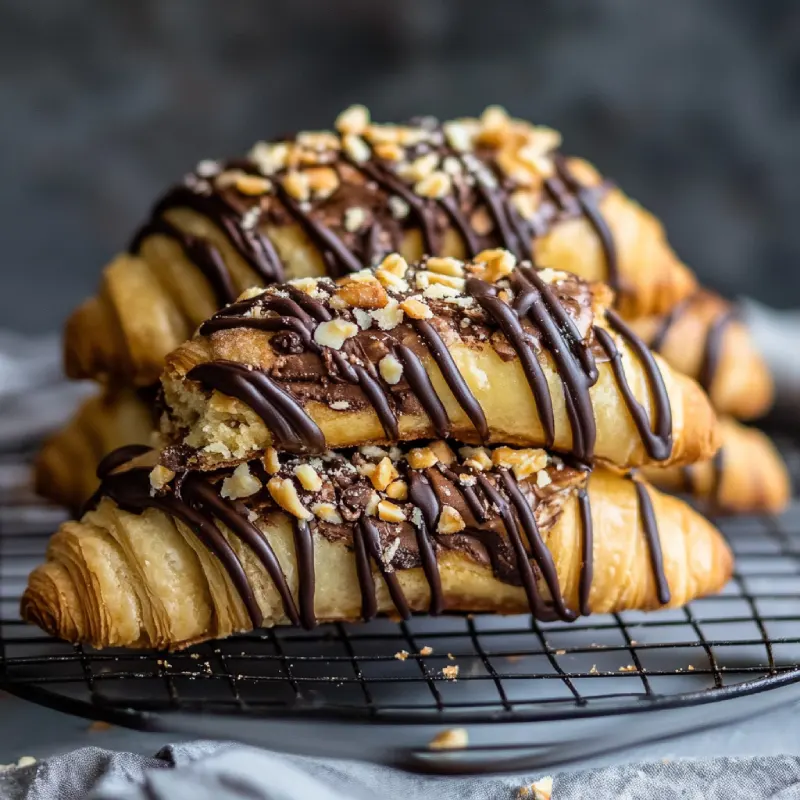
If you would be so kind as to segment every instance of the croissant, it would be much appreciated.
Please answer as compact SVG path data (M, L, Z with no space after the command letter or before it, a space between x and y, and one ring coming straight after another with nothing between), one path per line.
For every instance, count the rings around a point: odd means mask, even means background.
M757 429L745 427L732 419L723 417L719 420L723 446L712 459L684 467L649 467L642 470L645 477L655 485L668 491L686 493L700 500L714 513L765 513L776 514L785 510L791 495L791 485L786 466L778 451L767 435Z
M701 290L676 305L668 315L647 317L631 320L630 325L654 351L659 353L676 369L696 379L709 395L713 405L720 413L728 414L740 419L750 419L764 414L772 403L773 383L768 367L755 345L744 323L738 319L735 308L722 298L706 290Z
M549 447L589 462L596 456L623 468L650 462L687 463L712 456L718 446L715 416L700 388L653 356L608 307L609 293L603 284L590 284L566 273L516 266L509 251L493 250L466 264L453 258L430 258L411 268L398 254L388 256L376 271L366 270L344 279L303 279L250 294L205 322L199 335L169 355L162 383L167 409L162 430L186 465L203 469L244 459L270 444L291 452L318 453L333 448L435 437Z
M95 507L79 522L66 522L51 540L46 561L32 572L21 605L23 618L55 636L96 646L177 648L263 626L291 623L311 627L320 621L369 619L384 612L406 618L413 612L476 611L534 614L537 618L571 620L580 614L676 606L721 587L731 575L731 553L715 528L681 501L654 491L646 483L599 469L591 473L538 449L462 448L459 457L442 441L404 451L369 447L355 453L314 458L280 455L270 448L262 458L210 473L176 473L142 463L148 456L121 465L131 453L107 459Z
M372 125L365 109L355 106L337 119L337 133L299 133L290 141L257 144L245 159L223 163L204 161L179 185L168 191L154 207L150 220L134 237L127 253L120 255L105 269L100 290L70 317L66 334L66 366L69 376L145 386L157 381L165 356L188 338L203 320L248 288L287 278L327 275L336 277L379 262L389 252L398 251L412 261L426 254L465 257L499 245L542 266L571 271L589 279L603 279L619 291L619 312L628 317L665 312L695 288L695 278L670 249L659 222L597 173L587 162L559 155L560 134L507 116L497 108L488 109L480 119L460 119L440 125L430 118L409 126Z
M156 433L156 421L151 398L130 390L99 393L83 402L69 422L44 443L34 465L34 482L37 493L59 504L74 509L79 509L97 488L96 464L108 453L126 444L151 444Z

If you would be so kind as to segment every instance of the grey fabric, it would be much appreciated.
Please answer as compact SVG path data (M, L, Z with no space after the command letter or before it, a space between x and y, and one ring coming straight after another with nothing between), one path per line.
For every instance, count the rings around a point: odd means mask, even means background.
M442 778L411 775L392 769L352 762L307 759L225 744L200 742L167 747L153 757L86 748L29 767L0 772L0 799L7 800L211 800L355 800L381 798L456 800L497 800L516 797L520 789L543 775L526 775L485 778ZM673 800L736 800L740 798L750 800L800 798L800 759L792 755L769 758L658 762L555 775L553 800L612 800Z

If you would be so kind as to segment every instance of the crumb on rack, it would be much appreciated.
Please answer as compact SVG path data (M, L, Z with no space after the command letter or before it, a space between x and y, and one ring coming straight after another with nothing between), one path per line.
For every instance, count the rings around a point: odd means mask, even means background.
M517 795L518 800L551 800L553 785L553 777L547 776L531 784L522 787L518 790Z
M452 728L440 732L430 741L428 747L433 750L445 750L462 749L468 746L469 738L466 729L462 728Z
M598 674L599 672L597 668L596 664L593 664L589 672L589 674Z
M456 664L451 666L446 666L442 668L442 673L447 680L456 680L458 676L459 672L459 668Z
M428 646L423 646L425 647L422 647L419 654L422 656L427 656L431 655L434 651L432 647Z
M555 653L557 655L564 655L566 654L566 650L562 649L558 649L560 650L556 650Z
M619 669L620 672L635 672L636 670L636 666L634 665L628 665L624 666L621 666Z
M399 650L401 651L396 652L394 656L394 658L401 661L405 661L408 658L409 654L408 652L404 650Z
M88 730L90 732L104 732L109 730L113 727L111 724L105 721L101 720L96 720L89 725Z

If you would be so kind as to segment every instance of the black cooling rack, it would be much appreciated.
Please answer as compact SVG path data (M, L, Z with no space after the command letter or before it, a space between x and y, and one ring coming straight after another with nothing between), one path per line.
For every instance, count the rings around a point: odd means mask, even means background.
M44 553L47 539L65 514L40 502L29 490L26 453L0 455L0 687L25 698L72 713L146 729L178 730L202 736L229 736L295 751L357 756L414 765L422 769L466 771L487 760L494 767L563 760L570 748L585 756L590 732L594 752L709 724L800 696L800 603L800 502L779 518L740 518L720 522L738 558L736 576L720 595L694 601L685 608L647 614L636 612L591 617L572 623L537 623L528 616L419 616L404 624L385 619L366 624L323 625L311 632L291 629L266 630L171 653L114 650L98 651L57 641L19 620L18 602L27 574ZM425 760L425 746L438 729L468 726L471 744L453 760ZM635 714L648 711L663 721L650 733ZM800 454L794 447L786 452L796 475ZM283 721L265 727L264 718Z

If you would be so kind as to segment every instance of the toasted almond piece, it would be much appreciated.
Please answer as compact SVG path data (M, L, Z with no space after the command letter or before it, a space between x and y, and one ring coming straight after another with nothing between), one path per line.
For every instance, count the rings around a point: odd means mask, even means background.
M449 505L444 505L442 509L437 527L437 531L441 534L453 534L465 529L466 524L460 513L453 507Z
M408 264L404 257L398 253L391 253L385 257L379 266L380 268L401 278L405 277L408 268Z
M378 367L382 378L390 385L396 385L402 379L403 373L403 365L393 354L388 354L380 360Z
M281 508L299 519L306 520L313 518L313 514L303 506L294 484L292 480L288 478L283 479L276 477L272 477L268 483L267 487L273 499Z
M428 447L412 448L407 455L407 461L412 468L419 470L428 468L433 466L438 462L438 458L433 451Z
M431 257L427 259L425 266L428 270L439 275L459 278L463 278L464 274L464 262L452 257Z
M370 274L369 280L345 280L336 291L336 296L349 307L368 309L377 309L385 307L389 300L386 290L374 275Z
M176 473L172 470L160 464L154 467L150 473L149 477L151 488L157 491L164 488L175 477Z
M333 524L342 524L343 519L335 506L331 503L316 503L311 506L311 510L315 516L325 522Z
M339 318L320 323L315 330L314 335L314 341L321 346L330 347L337 350L341 348L346 340L356 335L360 328L354 323Z
M277 473L280 469L280 462L277 450L273 446L268 446L265 451L262 461L268 474L273 475Z
M251 473L247 462L237 466L231 475L224 479L220 491L222 497L234 500L245 497L249 497L259 491L262 487L261 481Z
M370 479L374 488L379 491L385 490L390 483L399 477L399 473L392 462L388 457L384 457L376 466L375 470L370 475Z
M466 446L459 449L459 453L465 460L463 465L469 466L478 471L483 471L490 470L493 465L491 456L487 449L483 447L472 447Z
M429 444L429 447L436 456L438 460L446 466L450 466L456 459L456 455L447 443L443 440L435 440Z
M388 500L381 500L378 504L377 508L378 516L381 520L394 523L397 523L405 521L406 517L401 508Z
M429 319L433 317L433 313L429 306L421 300L413 297L409 297L399 304L401 309L412 319Z
M340 113L337 117L334 124L335 129L342 134L360 134L366 129L370 122L370 114L368 109L363 105L355 103Z
M297 477L300 483L305 490L314 492L319 491L322 487L322 480L314 468L309 464L301 464L294 468L294 473Z
M386 487L386 493L389 498L394 500L403 501L407 500L408 496L408 486L406 482L402 480L395 480Z

